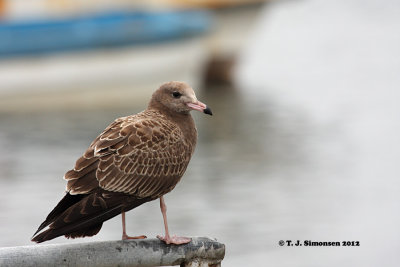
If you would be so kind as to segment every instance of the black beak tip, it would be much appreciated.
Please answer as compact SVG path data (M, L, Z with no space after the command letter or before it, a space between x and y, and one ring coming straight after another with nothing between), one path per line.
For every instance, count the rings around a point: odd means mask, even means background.
M207 105L206 109L203 110L204 113L209 115L213 115L211 110Z

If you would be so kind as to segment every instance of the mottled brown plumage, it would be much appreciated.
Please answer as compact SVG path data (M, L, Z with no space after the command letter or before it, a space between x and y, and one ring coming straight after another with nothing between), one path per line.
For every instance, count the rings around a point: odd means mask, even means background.
M64 177L67 181L66 194L41 225L31 241L42 242L62 235L71 238L96 235L100 231L103 222L119 214L134 208L146 202L160 198L161 207L165 221L166 233L166 238L159 238L169 243L175 243L169 237L163 200L162 196L172 190L184 174L195 148L197 137L197 132L192 118L189 112L193 109L212 115L210 109L204 104L198 101L193 91L187 84L180 82L170 82L161 86L153 95L147 109L140 113L117 119L106 128L91 144L84 154L77 160L74 168L66 173ZM123 215L123 238L129 238L125 232L125 221ZM47 225L48 229L40 233Z

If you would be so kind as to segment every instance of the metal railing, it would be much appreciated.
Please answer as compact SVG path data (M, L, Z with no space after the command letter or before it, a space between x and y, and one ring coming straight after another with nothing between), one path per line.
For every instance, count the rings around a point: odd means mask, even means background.
M167 245L163 242L157 239L127 240L64 244L35 245L29 246L12 247L0 248L0 266L4 267L13 266L39 266L43 267L52 266L91 266L95 267L106 266L172 266L177 265L191 267L220 266L225 254L225 245L216 241L216 240L204 237L193 237L190 243L182 245Z

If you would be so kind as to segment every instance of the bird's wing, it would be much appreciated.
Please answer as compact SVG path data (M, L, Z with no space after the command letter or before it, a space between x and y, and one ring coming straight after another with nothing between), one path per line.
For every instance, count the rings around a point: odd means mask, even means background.
M156 198L172 190L182 176L187 166L194 148L185 142L182 132L178 126L165 120L155 120L150 118L138 116L129 116L117 120L95 139L83 156L77 160L75 168L66 173L65 178L68 182L67 189L71 194L84 194L90 192L99 187L111 192L121 192L133 195L140 198L149 197Z

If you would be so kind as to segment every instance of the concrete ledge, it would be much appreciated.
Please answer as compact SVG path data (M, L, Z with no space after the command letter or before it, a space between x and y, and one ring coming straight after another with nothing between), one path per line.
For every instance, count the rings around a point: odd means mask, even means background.
M4 267L9 266L94 266L167 266L175 265L186 266L219 266L225 255L225 245L206 237L192 237L192 241L184 245L167 245L157 239L127 240L64 244L38 245L0 248L0 266Z

